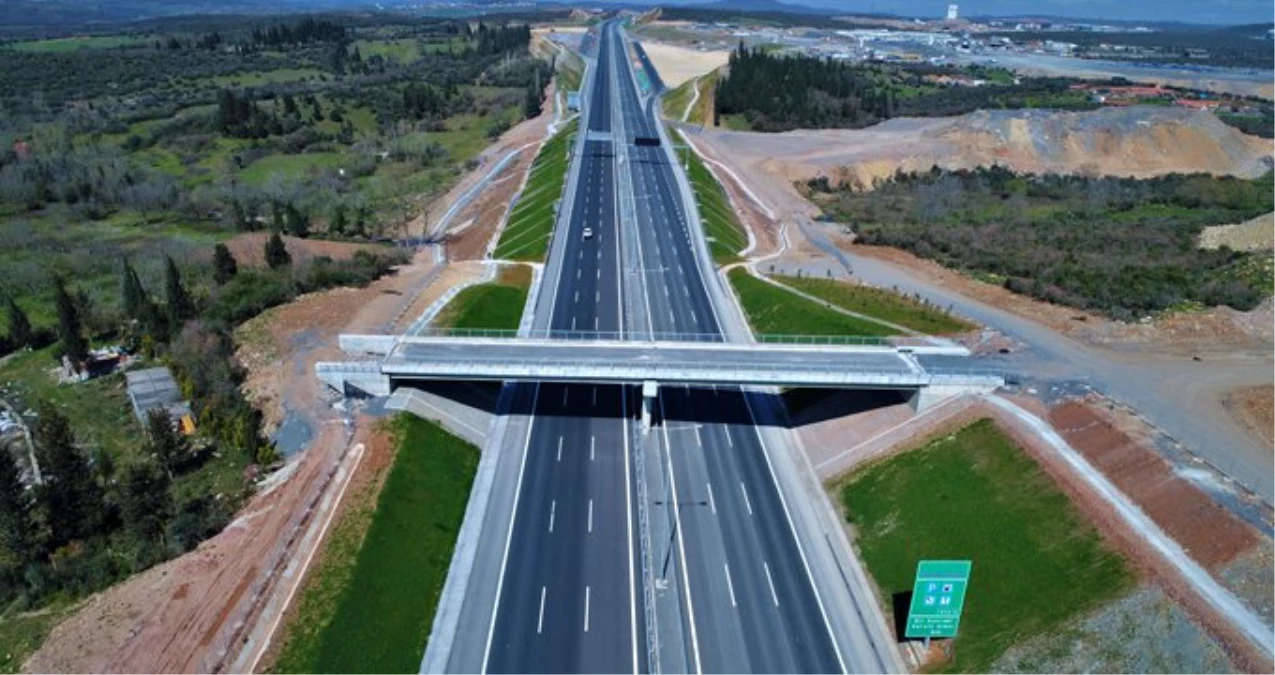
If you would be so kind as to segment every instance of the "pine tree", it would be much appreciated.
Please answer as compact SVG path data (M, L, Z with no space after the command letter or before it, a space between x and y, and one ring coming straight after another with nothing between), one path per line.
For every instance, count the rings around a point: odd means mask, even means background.
M66 418L51 405L45 404L40 407L34 435L40 458L44 483L39 490L42 509L49 528L52 547L56 548L75 540L85 539L96 533L105 512L106 506L101 487L95 481L86 457L76 446L76 441Z
M265 246L264 251L265 259L268 266L273 269L287 266L291 264L291 258L282 239L278 233L272 233Z
M166 255L165 284L167 311L171 326L175 329L179 329L183 320L191 317L194 313L194 304L181 279L180 272L172 258Z
M55 282L55 301L58 317L58 333L61 354L67 357L77 370L83 362L87 360L89 353L89 345L83 334L83 327L79 312L75 302L67 291L63 282L59 277Z
M153 462L142 462L129 466L124 473L120 493L122 516L127 527L140 541L163 543L166 525L174 514L173 500L169 489L171 482L169 475Z
M148 451L169 476L173 475L174 469L186 455L187 451L186 439L175 429L174 422L166 410L157 407L147 412Z
M20 479L19 469L10 452L0 450L0 569L19 569L27 562L35 558L35 530L32 518L32 505L30 497Z
M220 286L227 283L236 276L238 269L237 262L225 244L219 243L214 247L213 265L214 263L214 280L216 284Z
M8 336L11 343L17 348L32 346L35 338L32 326L26 314L11 295L6 295L6 310L8 326Z

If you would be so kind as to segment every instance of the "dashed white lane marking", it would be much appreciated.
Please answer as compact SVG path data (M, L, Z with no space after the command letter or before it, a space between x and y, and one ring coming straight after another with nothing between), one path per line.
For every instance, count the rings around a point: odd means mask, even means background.
M590 499L588 503L587 530L588 533L592 533L593 529L593 499Z
M728 591L732 607L737 607L735 595L733 589L733 585L728 564L724 563L724 567Z
M593 461L595 456L596 437L591 436L590 445L590 461Z
M544 612L547 589L548 588L542 585L542 591L540 599L540 603L537 627L537 634L542 633Z
M714 495L712 489L711 483L706 483L708 494L710 509L712 514L716 514L715 500Z
M557 450L557 457L556 461L560 462L562 458L562 452L564 440L564 437L560 436L558 441Z
M548 532L553 534L555 521L556 513L556 500L552 500L551 505L550 516L548 526Z
M776 607L779 607L779 602L771 574L767 563L763 561L764 570L768 583L773 602Z
M743 498L745 505L750 516L753 512L746 488L744 483L741 480L740 485Z
M584 631L585 633L589 632L590 614L590 587L586 585L584 615Z

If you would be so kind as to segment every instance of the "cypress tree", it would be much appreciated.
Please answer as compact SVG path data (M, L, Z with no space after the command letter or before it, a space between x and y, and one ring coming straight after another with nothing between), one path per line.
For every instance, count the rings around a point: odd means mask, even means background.
M183 459L187 451L185 438L174 428L174 422L168 413L162 407L148 411L147 416L147 429L149 437L148 451L171 478L175 467Z
M40 408L34 435L40 456L44 483L39 490L44 514L50 530L52 547L56 548L69 542L87 538L96 533L105 512L106 506L101 487L96 483L86 457L76 446L76 441L66 418L50 405L44 404Z
M237 262L225 244L220 243L215 246L213 259L214 269L214 279L216 284L220 286L229 282L237 273L238 269Z
M171 257L166 256L165 283L167 310L171 324L174 329L180 328L181 322L194 315L194 304L182 282L179 270Z
M129 466L124 473L120 492L121 510L124 522L130 531L141 541L163 543L165 527L173 515L174 510L172 497L169 489L171 482L169 475L153 462L142 462Z
M265 245L264 250L265 259L268 266L273 269L287 266L291 264L291 258L282 239L278 233L272 233Z
M20 479L19 469L10 452L0 450L0 568L19 569L27 562L35 558L35 530L32 518L32 505L31 500Z
M121 256L121 294L122 308L126 316L135 320L142 321L147 313L147 306L149 299L134 269L126 258Z
M8 325L8 335L11 342L18 348L33 346L34 338L34 331L27 315L17 304L12 295L6 295L6 310Z
M58 317L58 334L61 353L66 356L77 370L88 357L89 345L83 334L83 327L79 312L74 301L66 289L63 281L59 277L55 282L55 301Z

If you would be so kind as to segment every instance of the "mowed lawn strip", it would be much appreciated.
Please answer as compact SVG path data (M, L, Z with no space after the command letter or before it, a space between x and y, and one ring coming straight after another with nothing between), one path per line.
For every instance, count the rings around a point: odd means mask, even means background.
M360 672L417 673L420 665L480 456L476 448L444 431L435 423L402 413L392 421L397 451L370 525L329 621L296 653L286 653L276 667L282 672L346 673Z
M433 325L440 328L480 329L518 329L526 302L532 276L532 269L524 264L504 267L496 281L471 286L460 291L440 313Z
M567 156L569 140L574 137L577 122L573 121L543 145L534 161L524 190L520 194L494 252L496 258L525 261L542 261L546 256L555 218L554 204L561 198L569 164Z
M911 592L919 559L969 559L974 563L952 661L942 667L954 672L987 672L997 657L1012 645L1051 630L1121 594L1135 583L1135 575L1125 560L1108 546L1046 474L988 419L979 420L956 433L858 471L836 487L850 521L858 530L856 543L888 606L894 594Z
M848 310L904 326L923 333L934 335L959 333L972 330L974 325L950 314L938 307L892 291L859 284L828 279L776 275L774 280Z
M747 246L747 236L730 203L724 190L696 153L690 151L688 176L695 194L698 208L714 261L721 265L739 260L738 253Z
M728 273L728 277L739 299L755 335L796 335L829 336L882 337L897 334L896 330L883 324L846 315L819 305L789 291L754 277L742 268L735 268Z

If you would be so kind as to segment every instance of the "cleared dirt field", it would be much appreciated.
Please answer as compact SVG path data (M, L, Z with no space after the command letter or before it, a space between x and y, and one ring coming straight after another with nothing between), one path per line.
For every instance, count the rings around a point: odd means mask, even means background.
M1252 251L1265 249L1270 250L1275 244L1275 213L1257 217L1243 223L1213 226L1205 228L1200 237L1199 245L1203 248L1218 248L1224 245L1236 250Z
M1275 445L1275 387L1268 385L1239 389L1224 396L1223 404L1231 415L1239 422L1265 441L1268 446Z
M729 52L721 50L703 50L658 42L640 42L668 88L673 88L695 77L701 76L726 64L729 58Z

